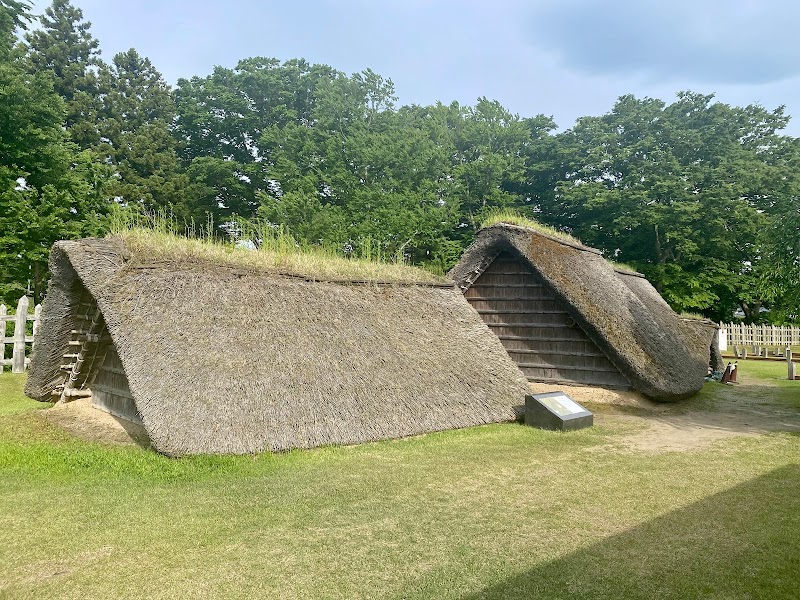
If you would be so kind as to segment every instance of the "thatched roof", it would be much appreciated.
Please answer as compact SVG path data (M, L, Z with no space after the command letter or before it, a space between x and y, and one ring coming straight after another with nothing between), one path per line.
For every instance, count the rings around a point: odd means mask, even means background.
M614 267L598 250L527 228L502 224L482 229L451 273L457 284L465 291L502 251L508 252L520 260L545 281L562 301L569 314L630 382L632 386L653 399L670 401L688 397L701 389L708 370L711 328L688 327L641 274Z
M131 393L154 448L166 454L241 453L363 442L514 419L521 413L528 384L499 343L454 286L350 284L308 280L193 261L131 259L122 241L90 240L56 243L51 252L52 277L25 393L43 401L64 378L58 369L75 322L77 298L85 288L96 300L125 371Z

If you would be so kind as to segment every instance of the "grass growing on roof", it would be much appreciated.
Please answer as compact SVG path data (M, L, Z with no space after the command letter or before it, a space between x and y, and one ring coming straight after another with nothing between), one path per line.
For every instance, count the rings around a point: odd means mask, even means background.
M535 430L516 424L494 425L371 444L255 456L170 459L136 447L117 447L74 440L36 415L39 404L21 397L21 375L0 375L0 408L8 403L16 408L0 415L0 596L7 598L121 597L314 598L652 598L655 589L663 598L795 598L800 519L800 437L790 431L732 438L685 453L629 451L622 440L645 426L620 419L568 434ZM797 383L776 381L784 364L745 363L740 386L706 385L705 403L742 402L758 386L756 402L779 401L786 410L800 410Z
M446 279L423 269L387 259L374 242L366 241L361 244L362 258L349 258L330 248L301 244L284 229L263 224L240 234L240 243L207 235L208 228L188 228L183 233L166 218L121 220L115 224L110 235L124 241L134 260L144 262L164 260L201 261L216 265L330 281L357 281L408 284L436 284L449 283ZM258 248L252 243L251 239L258 239Z
M579 246L586 246L579 239L567 233L544 224L523 215L511 209L501 209L491 212L489 215L481 224L481 228L484 228L499 224L509 224L534 230ZM640 273L636 268L628 264L607 259L616 269L636 274Z
M544 234L581 246L585 246L582 242L569 234L524 216L513 210L509 209L500 209L490 213L481 224L481 228L484 228L499 224L508 224L535 230Z
M702 314L694 312L682 311L679 316L686 319L701 320L705 321L710 320Z
M621 271L630 273L635 274L639 273L636 268L628 264L611 260L608 260L609 264L610 262L614 268Z

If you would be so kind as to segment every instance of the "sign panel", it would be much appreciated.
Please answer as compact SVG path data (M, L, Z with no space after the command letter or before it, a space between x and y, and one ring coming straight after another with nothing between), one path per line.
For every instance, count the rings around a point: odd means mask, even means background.
M560 416L567 416L580 413L585 413L586 410L570 398L564 394L559 393L559 395L538 398L546 407Z
M563 393L558 391L549 393L526 396L525 411L525 423L532 426L545 429L563 431L579 429L593 425L593 414Z

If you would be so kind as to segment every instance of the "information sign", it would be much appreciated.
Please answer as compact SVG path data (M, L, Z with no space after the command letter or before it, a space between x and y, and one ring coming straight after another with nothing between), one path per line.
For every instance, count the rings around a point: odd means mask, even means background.
M565 431L579 429L593 425L593 414L562 392L561 391L526 396L525 424L544 429Z

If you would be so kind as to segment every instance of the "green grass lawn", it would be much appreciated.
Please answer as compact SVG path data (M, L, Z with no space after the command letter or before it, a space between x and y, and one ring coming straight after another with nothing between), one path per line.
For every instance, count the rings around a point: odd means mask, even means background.
M593 429L567 434L539 431L516 424L493 425L381 443L254 456L169 459L136 446L113 446L79 441L38 416L41 405L22 397L23 377L0 374L0 598L594 598L797 598L800 582L800 435L784 432L728 438L701 449L683 452L629 451L620 442L627 434L647 428L647 419L599 422ZM750 362L742 370L745 382L737 389L708 383L697 406L719 408L727 401L720 393L754 394L787 410L800 411L800 383L779 380L786 365Z

